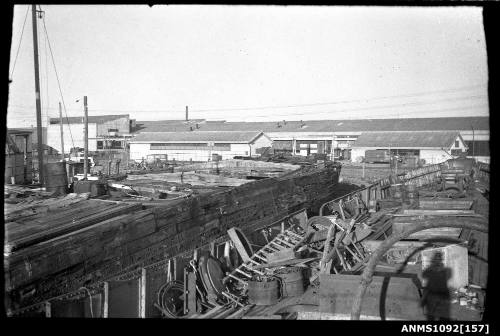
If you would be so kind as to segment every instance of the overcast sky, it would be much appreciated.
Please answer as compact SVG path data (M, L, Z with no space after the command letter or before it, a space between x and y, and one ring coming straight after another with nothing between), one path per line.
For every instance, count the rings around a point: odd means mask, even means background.
M359 7L243 6L57 6L49 5L42 8L68 116L83 115L82 101L76 100L87 94L90 115L127 113L138 120L184 119L185 105L189 106L191 118L237 120L241 121L454 116L488 116L487 62L481 7ZM28 5L19 5L14 10L10 73L20 43L19 54L10 85L8 116L8 127L36 125L31 12L27 16L22 39L21 33ZM61 99L42 21L38 19L43 118L58 116L58 103Z

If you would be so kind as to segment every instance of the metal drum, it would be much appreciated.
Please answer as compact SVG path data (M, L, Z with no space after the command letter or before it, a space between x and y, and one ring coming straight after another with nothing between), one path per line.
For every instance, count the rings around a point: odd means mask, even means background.
M46 190L50 192L54 192L61 195L67 194L68 182L67 174L66 169L66 162L56 162L54 163L48 163L44 165L45 171L45 178Z
M274 279L269 281L248 281L248 295L250 302L256 305L272 305L277 303L279 298L278 294L279 292L278 280Z
M299 267L288 267L290 268L285 268L277 272L276 276L282 279L282 297L293 297L298 296L303 294L305 288L304 284L303 269Z

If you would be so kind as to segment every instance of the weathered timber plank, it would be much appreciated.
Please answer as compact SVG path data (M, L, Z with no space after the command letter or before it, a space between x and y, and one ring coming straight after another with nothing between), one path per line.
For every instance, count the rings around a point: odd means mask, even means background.
M11 222L6 224L6 231L7 241L11 241L47 230L48 228L63 225L73 220L84 218L90 214L88 213L96 213L110 207L107 204L96 205L92 203L79 205L65 210L52 213L39 214L28 220L25 217L22 221L16 222Z
M419 208L424 209L460 209L467 210L471 208L474 202L472 199L429 199L419 198Z
M132 212L141 209L141 204L127 204L125 205L120 205L98 213L75 221L68 224L50 228L42 232L23 237L9 242L12 251L16 250L62 235L100 222L116 216Z

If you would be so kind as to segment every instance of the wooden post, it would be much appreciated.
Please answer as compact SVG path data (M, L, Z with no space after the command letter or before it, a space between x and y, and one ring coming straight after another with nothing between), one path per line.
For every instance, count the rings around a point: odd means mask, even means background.
M51 303L47 301L47 302L44 303L44 308L45 316L46 318L50 318L51 316Z
M218 257L216 255L215 242L211 242L210 245L210 255L214 257Z
M139 283L139 317L142 318L146 318L146 284L147 286L146 277L147 273L145 268L141 268L141 277Z
M174 281L177 280L177 259L175 256L173 259L173 279Z
M108 282L104 282L104 296L103 309L103 313L102 317L104 318L108 318L109 312L109 284Z
M87 100L87 96L84 96L84 180L88 179L87 178L88 170L88 119Z

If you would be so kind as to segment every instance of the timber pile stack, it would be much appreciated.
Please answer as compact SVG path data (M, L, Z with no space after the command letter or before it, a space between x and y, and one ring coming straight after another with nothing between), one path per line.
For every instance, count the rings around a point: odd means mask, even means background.
M300 174L290 177L264 179L209 194L193 196L170 205L139 211L141 203L128 203L121 208L128 213L124 215L98 219L98 211L93 211L91 218L96 221L75 227L73 232L64 231L64 234L12 252L9 257L6 275L11 300L21 307L75 290L82 286L95 283L134 269L174 256L207 244L226 235L226 231L232 227L239 227L247 234L273 223L293 212L313 204L320 204L331 198L338 180L339 170L338 166L329 166L324 170L311 170L306 174ZM115 205L124 203L96 200ZM65 223L71 227L72 219Z
M33 188L22 186L16 185L12 185L4 184L4 197L5 201L6 209L10 207L10 204L14 204L47 198L52 196L53 192L44 191L39 188Z
M140 180L147 179L155 181L160 181L173 183L184 184L208 186L212 185L217 186L238 186L250 182L250 180L233 178L216 175L195 173L193 172L179 172L177 173L159 173L155 174L133 175L129 175L127 178L128 181Z

